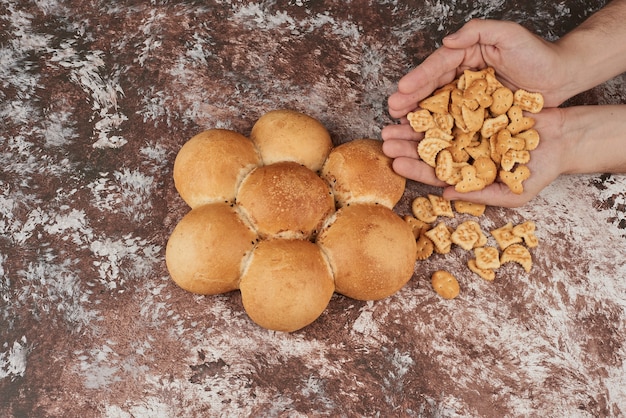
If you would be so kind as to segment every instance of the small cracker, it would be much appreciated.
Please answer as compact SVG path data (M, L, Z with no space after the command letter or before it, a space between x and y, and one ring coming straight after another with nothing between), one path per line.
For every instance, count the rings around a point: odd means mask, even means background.
M470 103L476 102L476 106L484 109L490 107L494 99L486 92L488 84L487 81L483 78L472 81L464 91L465 104L469 99ZM472 105L474 104L467 104L473 110L476 108Z
M416 260L422 261L427 259L433 254L434 250L434 245L432 241L427 236L422 233L419 237L416 242Z
M437 217L433 210L432 204L428 198L420 196L413 200L411 208L414 216L418 219L428 224L430 224L436 221Z
M432 95L423 100L418 103L422 109L426 109L432 113L444 114L448 114L448 107L450 99L450 89L440 89Z
M520 264L528 274L532 268L532 256L527 248L520 244L512 244L503 251L500 259L500 263L504 264L508 262L514 262Z
M421 234L431 228L431 225L413 216L409 215L405 215L403 218L410 226L414 236L416 239L420 237Z
M473 250L480 237L475 227L472 223L476 223L473 221L467 221L458 225L454 232L451 235L451 241L455 244L467 251Z
M478 268L485 269L496 269L500 267L500 255L497 248L489 246L485 246L473 249L476 257L476 264Z
M454 168L454 161L451 153L448 147L438 153L436 160L435 174L438 179L445 182L452 176Z
M456 212L461 213L467 214L478 217L483 215L486 209L486 205L460 200L456 200L458 201L454 201L454 208Z
M544 99L541 93L536 92L532 93L522 89L517 89L514 94L514 105L519 107L526 111L533 113L537 113L541 111L543 107L544 103Z
M498 116L502 114L506 114L512 105L514 100L514 96L513 92L509 89L505 87L500 87L495 90L492 94L493 101L489 109L494 116Z
M501 170L499 173L499 177L502 182L507 185L512 192L516 194L521 194L523 191L523 182L530 177L530 171L527 166L523 165L518 165L516 169L513 172Z
M446 254L450 252L452 243L451 238L451 233L447 226L441 221L438 225L424 233L433 243L435 251L440 254Z
M454 117L449 113L444 114L436 113L433 116L435 123L439 129L449 134L451 133L454 126Z
M523 110L521 107L514 105L507 111L507 115L510 121L506 128L514 135L532 128L536 121L532 118L523 116Z
M540 140L539 134L536 130L531 128L516 135L516 138L521 138L525 144L524 149L531 151L537 148Z
M525 150L518 150L510 149L504 153L501 158L500 164L502 168L507 171L511 171L516 164L527 164L530 160L530 155L529 151Z
M522 238L513 234L513 224L510 222L499 228L490 231L492 235L496 241L498 245L502 250L506 249L510 245L522 242Z
M483 137L491 137L502 129L506 128L509 123L509 119L506 113L493 118L489 118L485 119L482 127L480 131Z
M453 299L458 296L460 292L460 288L459 284L457 280L453 275L446 271L438 270L432 274L431 279L431 284L436 293L440 295L443 299Z
M483 269L479 268L476 264L476 259L471 259L469 260L468 261L468 268L472 271L477 274L484 279L488 281L494 281L495 279L495 271L492 269Z
M428 198L430 201L433 208L433 212L438 216L443 216L451 218L454 218L454 213L452 209L451 202L443 197L438 195L428 194Z
M436 158L438 153L442 150L450 146L450 142L440 138L431 138L423 138L417 146L418 154L423 161L432 167L436 167Z
M485 181L477 177L476 171L476 167L468 165L461 168L462 180L455 185L455 190L459 192L464 193L481 190L486 186Z
M493 183L497 177L498 173L498 170L496 165L491 158L487 157L480 157L474 161L473 165L476 169L476 176L483 181L485 185L489 185Z
M533 221L525 221L524 223L514 226L512 230L513 235L517 236L522 238L527 247L533 248L538 246L538 240L535 234L536 226Z
M462 168L470 164L466 163L453 163L452 168L452 172L451 174L446 181L447 184L451 185L455 185L462 181Z
M463 149L469 154L471 158L475 159L475 160L481 157L490 157L491 153L491 148L489 139L483 138L477 146L468 146Z
M467 131L472 132L476 132L480 131L483 125L484 119L484 110L479 107L474 110L469 107L464 103L461 108L463 120L464 120Z
M455 137L450 133L438 127L434 127L436 128L431 128L424 132L424 138L438 138L443 139L447 141L452 141Z
M422 109L412 112L408 113L407 116L410 125L415 132L424 132L436 126L434 119L431 113L426 109Z

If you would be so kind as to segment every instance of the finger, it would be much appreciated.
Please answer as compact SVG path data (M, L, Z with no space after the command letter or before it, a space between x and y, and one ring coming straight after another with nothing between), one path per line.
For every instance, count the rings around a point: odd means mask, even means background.
M437 50L423 61L423 62L401 79L398 84L398 91L390 96L388 100L389 113L392 117L397 118L402 117L417 107L417 103L432 93L435 89L452 81L457 75L457 68L462 63L464 54L463 50L454 50L443 47Z
M453 49L465 49L477 44L485 46L497 46L508 43L510 44L521 31L527 31L515 22L484 19L472 19L456 32L443 38L443 44L447 47Z
M423 134L415 132L410 126L409 124L402 124L400 125L389 125L382 128L381 134L382 140L387 141L393 139L399 139L404 140L417 141L423 138Z
M523 206L534 197L530 193L514 194L505 184L499 183L494 183L479 191L476 191L463 193L456 191L454 187L446 187L443 192L443 197L449 200L462 200L492 206L512 208Z
M447 184L438 179L435 175L434 169L424 162L413 158L405 157L399 157L394 160L392 166L395 172L402 176L415 181L434 186L441 187Z
M382 148L384 154L391 158L396 158L405 157L413 159L419 160L417 149L417 142L412 140L390 139L383 142Z

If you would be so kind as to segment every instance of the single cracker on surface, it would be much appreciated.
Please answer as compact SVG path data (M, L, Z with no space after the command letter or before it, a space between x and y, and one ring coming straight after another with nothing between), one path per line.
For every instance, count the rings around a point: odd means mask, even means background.
M503 264L510 262L514 262L520 264L528 274L531 270L532 266L532 257L528 249L524 246L520 244L513 244L504 249L500 258L500 263Z
M492 269L483 269L478 267L476 263L476 259L470 259L467 264L469 269L484 279L488 281L494 281L495 279L495 271Z
M423 196L419 196L413 200L411 208L413 215L418 219L428 224L434 223L437 219L437 215L434 213L432 205L429 199Z
M428 194L428 198L432 205L433 211L436 216L443 216L453 218L455 215L451 205L451 202L443 197L438 195Z
M446 271L442 270L438 270L432 274L431 279L431 284L436 293L445 299L454 299L459 295L460 291L460 286L456 278L450 273Z
M536 226L533 221L525 221L524 223L517 225L512 228L512 232L514 236L522 238L527 247L533 248L538 246L538 240L535 234Z
M473 249L476 257L476 264L479 268L484 269L496 269L500 267L500 255L497 248L489 246L481 247Z
M447 226L441 221L438 225L424 233L433 243L435 251L440 254L446 254L450 252L452 243L451 238L451 233Z
M486 205L467 201L460 200L456 200L453 204L454 206L454 210L458 213L462 213L467 214L478 217L483 215L486 209Z
M496 241L501 250L505 249L509 246L513 244L519 243L523 240L520 236L516 236L513 232L513 223L509 222L503 226L496 229L490 231L491 234Z

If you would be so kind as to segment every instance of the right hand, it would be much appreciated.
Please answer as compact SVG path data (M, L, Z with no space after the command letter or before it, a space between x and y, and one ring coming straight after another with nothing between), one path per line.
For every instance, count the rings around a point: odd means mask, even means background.
M465 24L459 31L444 38L443 45L399 81L397 91L388 98L389 114L395 118L403 118L417 107L417 103L428 96L437 88L452 81L466 69L478 70L489 66L493 67L499 80L506 86L513 90L521 88L529 91L543 93L546 107L554 107L559 105L570 97L564 86L568 68L561 56L557 45L544 40L516 23L504 21L474 19Z

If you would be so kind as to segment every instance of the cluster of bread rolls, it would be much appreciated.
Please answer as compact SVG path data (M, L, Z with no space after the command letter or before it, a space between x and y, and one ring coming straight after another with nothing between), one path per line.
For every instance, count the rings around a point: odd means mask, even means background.
M392 295L410 281L415 260L416 244L410 226L392 210L404 192L405 179L392 171L390 159L382 153L382 142L371 139L358 139L334 147L327 129L316 119L294 110L275 110L265 114L254 124L249 138L232 130L212 129L196 135L183 145L176 157L173 176L176 189L191 209L174 228L166 246L166 264L173 281L185 290L198 294L211 295L240 290L245 311L254 322L267 329L289 332L300 329L313 322L324 312L334 292L359 300L377 300Z

